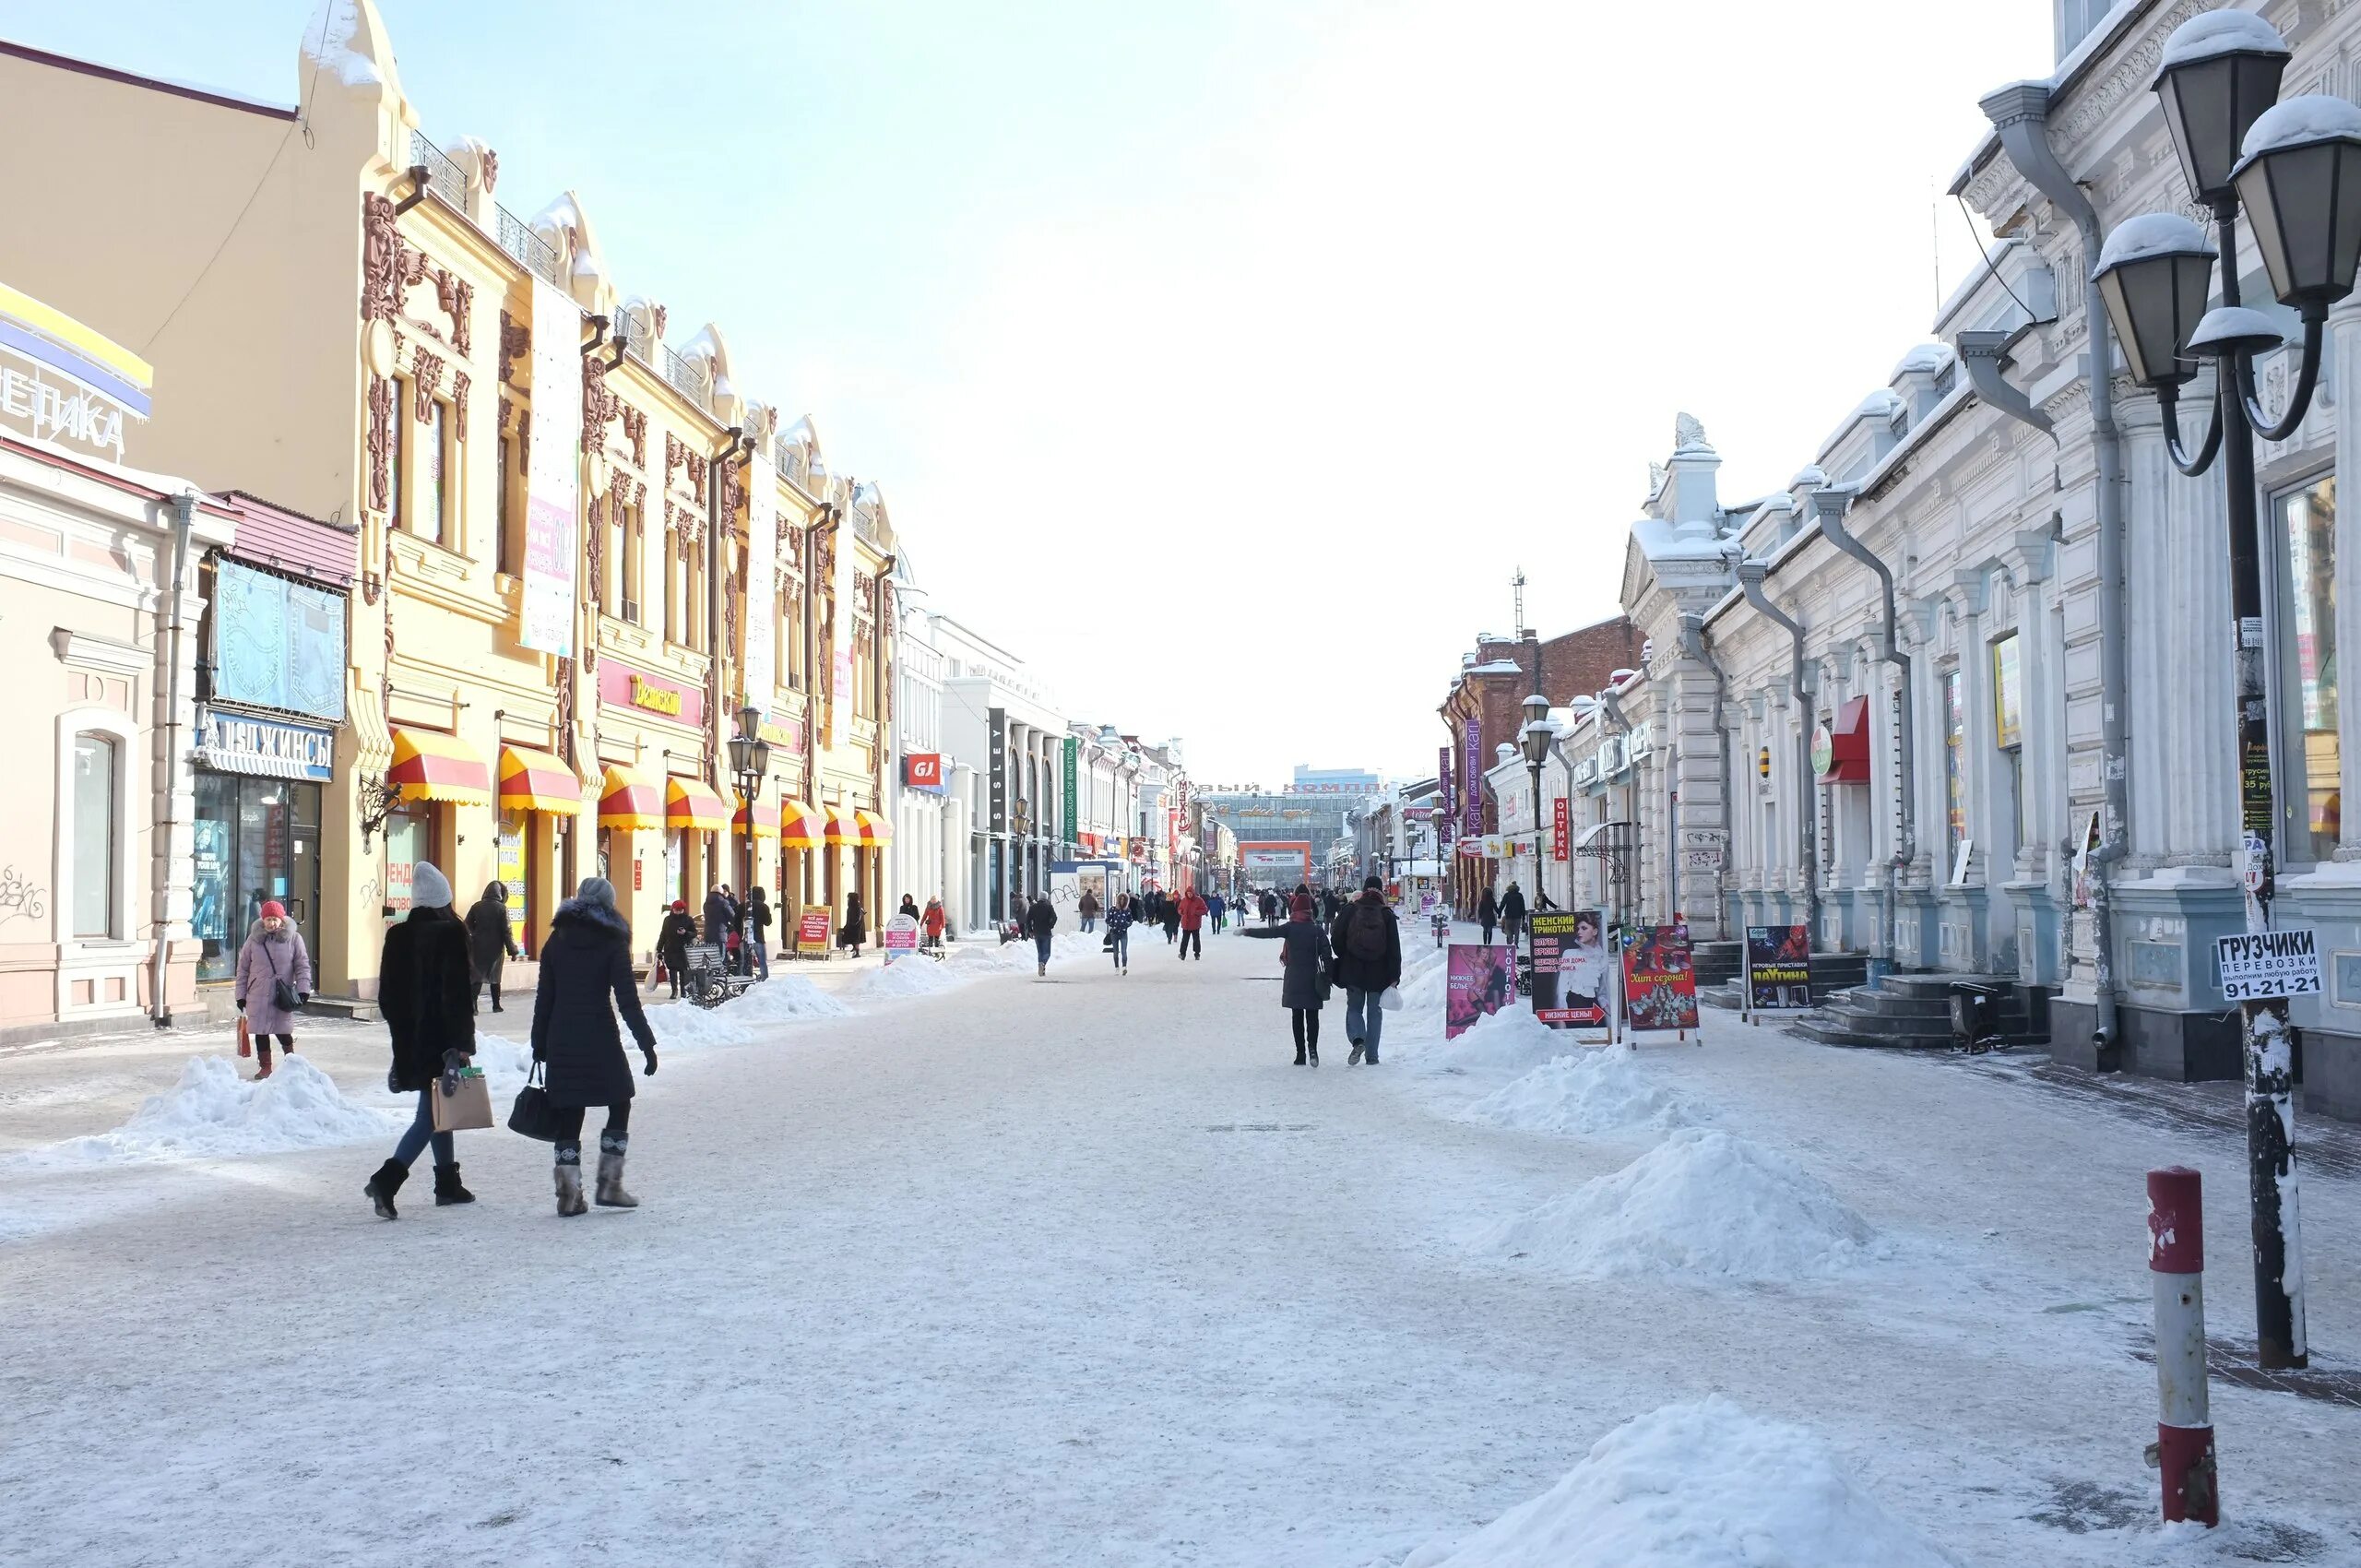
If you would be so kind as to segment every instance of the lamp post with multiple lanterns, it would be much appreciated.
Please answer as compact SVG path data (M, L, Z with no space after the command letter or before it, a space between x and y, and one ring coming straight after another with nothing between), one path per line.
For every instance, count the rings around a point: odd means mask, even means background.
M750 704L738 712L740 733L728 742L731 766L745 812L746 827L741 895L749 898L755 881L755 828L758 801L768 768L770 743L760 736L762 710Z
M2301 424L2317 383L2329 308L2351 292L2361 258L2361 107L2324 95L2277 100L2289 52L2277 31L2254 13L2224 10L2199 15L2170 36L2154 85L2191 195L2212 213L2214 237L2177 213L2151 213L2120 224L2103 248L2095 276L2131 376L2158 396L2174 465L2193 478L2219 464L2226 489L2246 922L2248 932L2268 931L2274 891L2275 779L2269 729L2255 437L2282 441ZM2284 995L2241 1002L2259 1356L2266 1369L2307 1365L2291 1108L2292 1046ZM2286 343L2272 317L2241 303L2237 240L2242 208L2275 296L2302 324L2299 369L2287 408L2274 420L2256 397L2255 359ZM2209 427L2193 455L2183 443L2177 416L2179 394L2209 362L2213 375ZM2218 303L2208 308L2219 260Z

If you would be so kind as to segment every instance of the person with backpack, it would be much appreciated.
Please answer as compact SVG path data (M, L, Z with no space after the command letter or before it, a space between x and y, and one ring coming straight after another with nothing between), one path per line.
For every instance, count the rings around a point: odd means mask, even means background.
M1335 957L1335 977L1347 992L1345 1022L1352 1047L1347 1064L1378 1064L1382 1022L1382 995L1399 982L1402 966L1399 923L1384 899L1379 877L1366 878L1360 897L1345 905L1331 926L1330 940Z
M1208 902L1192 886L1184 892L1177 906L1177 920L1181 931L1180 957L1184 961L1190 956L1192 946L1199 962L1203 960L1203 926L1208 913Z
M1333 954L1326 935L1315 919L1315 906L1308 892L1299 892L1291 899L1289 922L1281 929L1280 956L1284 969L1281 1002L1290 1012L1291 1030L1297 1051L1294 1064L1317 1067L1320 1013L1330 992L1328 974Z
M1527 910L1525 899L1517 882L1513 878L1501 903L1499 912L1507 944L1513 948L1518 943Z

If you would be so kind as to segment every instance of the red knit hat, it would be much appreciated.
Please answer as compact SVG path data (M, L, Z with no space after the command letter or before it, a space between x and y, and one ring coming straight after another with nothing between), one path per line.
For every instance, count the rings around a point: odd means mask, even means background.
M1302 894L1297 894L1292 898L1289 905L1290 917L1310 919L1313 911L1312 902L1309 896Z
M286 912L284 906L277 900L267 900L260 907L259 915L264 918L285 918Z

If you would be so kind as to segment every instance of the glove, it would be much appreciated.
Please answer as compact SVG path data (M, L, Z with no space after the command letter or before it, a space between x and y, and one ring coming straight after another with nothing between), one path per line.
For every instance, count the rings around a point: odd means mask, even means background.
M241 1015L244 1012L246 1004L244 998L238 998L235 1004L237 1010Z
M469 1063L468 1054L453 1047L444 1053L444 1068L441 1075L442 1092L446 1099L455 1097L457 1090L460 1072Z
M310 992L298 992L298 1004L301 1005L308 1004Z
M643 1075L651 1076L655 1075L658 1069L658 1058L654 1048L643 1048L644 1065Z

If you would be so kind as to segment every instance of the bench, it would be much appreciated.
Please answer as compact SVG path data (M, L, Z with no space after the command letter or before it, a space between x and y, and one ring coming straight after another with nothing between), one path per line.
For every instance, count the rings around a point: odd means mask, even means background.
M691 944L685 950L686 962L682 975L684 995L696 1007L710 1009L742 994L753 982L751 976L730 972L722 949L715 944Z

